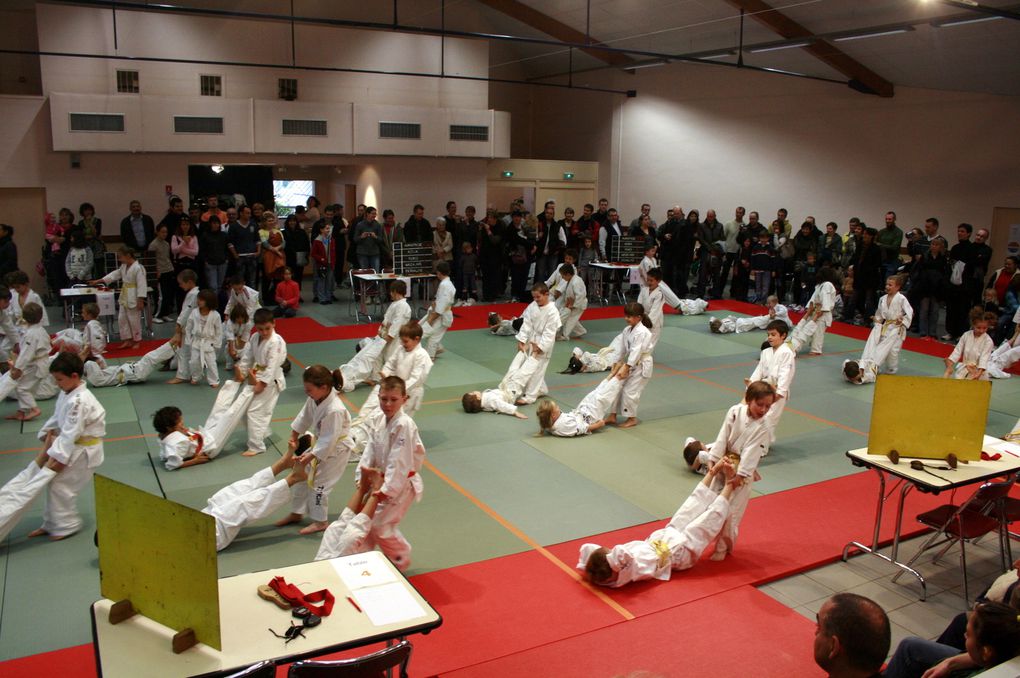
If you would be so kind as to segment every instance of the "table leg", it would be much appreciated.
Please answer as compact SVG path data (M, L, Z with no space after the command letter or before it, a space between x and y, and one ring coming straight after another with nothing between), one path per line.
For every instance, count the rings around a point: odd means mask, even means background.
M918 580L922 588L921 601L926 600L926 583L924 577L917 571L907 565L896 560L901 532L901 524L905 498L914 485L904 481L898 501L896 522L891 554L888 556L880 552L880 533L884 507L886 499L885 491L886 485L885 475L880 469L874 469L879 477L879 489L872 543L868 546L856 541L850 542L843 547L842 560L846 562L852 548L879 558L911 574Z

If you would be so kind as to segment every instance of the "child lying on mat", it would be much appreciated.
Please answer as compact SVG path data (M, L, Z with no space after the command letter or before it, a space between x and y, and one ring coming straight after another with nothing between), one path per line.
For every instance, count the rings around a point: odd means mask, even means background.
M612 410L624 384L623 380L610 376L604 380L580 402L576 408L568 413L562 412L558 405L550 399L544 399L538 406L537 415L540 425L539 436L546 432L559 437L573 437L586 435L606 426L605 416Z
M616 336L609 346L605 347L594 353L585 351L578 347L574 347L567 368L560 374L568 374L587 373L609 371L621 358L623 339L623 334Z
M180 408L172 406L161 407L153 416L153 426L160 438L160 458L168 471L209 462L217 456L238 425L255 395L253 388L228 379L220 390L204 425L195 431L185 425Z
M666 526L652 533L647 539L618 545L610 549L589 542L581 546L577 567L591 583L616 588L635 581L650 579L668 581L673 570L686 570L694 566L712 540L720 531L730 512L730 498L740 482L731 461L725 458L715 463ZM717 492L711 487L718 478L723 488Z
M495 312L488 313L488 329L490 333L499 336L515 336L520 329L523 323L523 317L518 316L510 319L505 319Z
M756 330L764 330L772 320L781 320L792 326L786 305L780 304L777 295L770 295L766 302L767 313L759 316L738 318L734 316L727 316L721 319L709 317L709 329L714 333L741 333Z

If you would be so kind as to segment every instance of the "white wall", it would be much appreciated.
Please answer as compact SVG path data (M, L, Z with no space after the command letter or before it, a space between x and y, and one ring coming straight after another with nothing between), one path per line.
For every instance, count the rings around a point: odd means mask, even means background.
M848 218L857 215L870 224L881 225L885 210L896 210L901 226L917 226L928 216L938 216L946 233L954 235L957 222L988 225L994 206L1020 205L1017 179L1020 175L1020 98L900 87L892 100L863 95L841 85L712 67L676 64L637 71L636 76L605 70L598 81L602 86L638 90L637 98L535 88L530 129L532 157L599 161L599 191L620 209L625 220L637 215L641 202L651 202L656 218L677 201L686 209L717 208L721 220L728 220L737 203L760 212L763 220L772 218L779 207L789 208L791 220L798 223L809 213L822 222L836 220L844 231ZM511 96L523 99L514 87ZM554 105L538 105L540 98Z

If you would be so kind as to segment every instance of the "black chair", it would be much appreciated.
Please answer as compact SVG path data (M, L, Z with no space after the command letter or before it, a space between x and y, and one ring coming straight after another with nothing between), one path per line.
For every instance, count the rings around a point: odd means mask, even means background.
M274 661L266 660L245 668L205 674L194 678L275 678L276 672L276 667Z
M387 671L399 666L401 678L408 678L407 668L413 647L409 641L404 640L395 645L362 657L352 659L328 661L303 661L292 664L288 672L288 678L380 678L387 675Z

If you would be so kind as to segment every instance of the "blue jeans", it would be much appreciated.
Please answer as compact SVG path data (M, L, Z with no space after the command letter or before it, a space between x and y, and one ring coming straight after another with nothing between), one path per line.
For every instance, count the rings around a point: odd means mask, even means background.
M221 264L205 264L204 269L207 287L215 291L219 291L222 287L226 277L227 263Z
M357 257L358 263L358 267L363 269L368 268L374 269L376 272L380 272L381 268L381 255L364 255L358 254Z
M313 286L316 299L321 302L333 300L333 294L335 282L332 268L317 266Z
M903 639L896 649L883 675L887 678L919 678L930 668L947 658L961 653L957 648L924 639L913 637Z
M237 262L237 273L243 276L247 286L255 288L256 278L257 261L254 256L240 257Z

